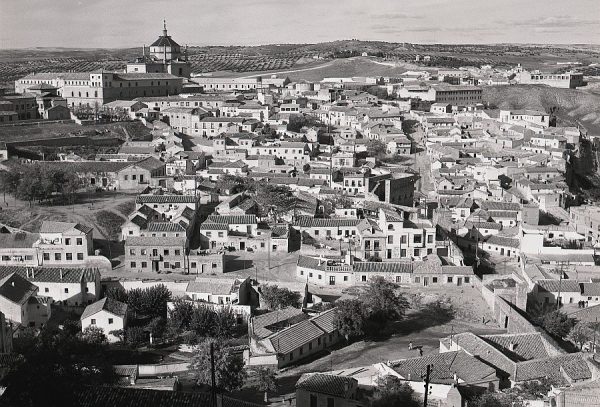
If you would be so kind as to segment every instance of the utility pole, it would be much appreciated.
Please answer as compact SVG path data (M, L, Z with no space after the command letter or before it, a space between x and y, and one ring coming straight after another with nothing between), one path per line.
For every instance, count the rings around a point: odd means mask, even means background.
M211 399L212 405L213 407L217 407L216 388L215 364L214 357L214 342L211 342L210 346L211 374Z
M596 316L595 320L594 331L593 339L592 350L593 356L595 356L596 342L596 332L598 325L598 319Z
M564 268L564 263L562 260L560 263L560 271L559 286L557 298L556 309L558 311L560 307L561 299L561 292L563 276Z
M426 367L426 373L424 377L424 382L425 380L424 387L425 389L423 403L424 407L427 407L428 401L428 397L430 380L430 376L432 368L432 364L428 364Z

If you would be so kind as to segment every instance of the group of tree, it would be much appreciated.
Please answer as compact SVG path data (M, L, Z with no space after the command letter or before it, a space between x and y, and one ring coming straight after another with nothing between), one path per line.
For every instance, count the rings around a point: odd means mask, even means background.
M530 310L533 317L533 322L534 322L541 327L549 334L560 339L566 339L577 322L575 319L571 318L565 313L555 308L551 305L541 304Z
M377 383L377 386L371 406L374 407L394 407L398 406L409 407L417 407L422 405L422 403L416 395L410 385L395 376L389 375L380 378Z
M220 340L226 340L235 337L239 330L236 317L229 309L216 309L180 299L174 302L172 307L169 311L168 326L167 325L168 333L171 337L183 336L187 344L196 344L200 343L207 338L212 338Z
M313 116L309 115L297 114L291 114L287 126L287 131L298 132L304 127L312 127L317 125L317 119Z
M190 364L190 369L194 374L197 385L201 385L210 386L212 382L212 371L213 365L212 360L214 360L214 365L215 383L218 391L231 391L239 389L243 386L246 375L243 359L241 355L233 351L232 347L228 346L222 341L212 338L208 338L200 342Z
M31 406L42 405L51 407L77 405L76 395L86 386L99 386L112 384L117 379L111 361L107 356L106 343L92 331L82 334L78 325L74 323L68 323L61 329L44 328L38 335L25 336L15 340L15 351L20 355L16 360L0 383L6 390L2 396L0 404L8 406Z
M282 216L293 211L298 202L297 198L289 187L281 185L274 185L269 183L261 182L249 178L230 175L225 175L216 182L216 189L223 192L228 191L232 193L246 192L256 202L257 208L257 215L260 217L270 217L276 220Z
M107 290L105 296L127 304L129 310L136 317L166 317L167 313L167 304L171 299L172 295L169 289L164 284L161 284L147 288L136 288L127 291L120 287L112 287Z
M281 288L276 285L268 285L261 286L260 290L262 299L268 309L273 310L282 309L288 307L300 308L301 304L301 294L284 287Z
M334 324L347 339L357 339L369 335L377 335L383 333L389 322L403 319L409 306L407 299L401 294L396 292L397 286L381 277L375 277L369 283L365 290L355 299L336 301L336 311L334 319Z
M524 407L529 405L529 401L544 399L552 387L553 383L547 377L542 379L529 381L521 383L509 389L497 392L490 391L486 391L469 401L468 405L476 407Z
M77 192L86 186L86 182L74 172L55 168L43 163L17 165L13 166L8 170L0 172L0 190L4 193L14 196L16 198L27 201L31 204L36 201L41 202L52 200L56 198L62 198L63 202L73 203Z

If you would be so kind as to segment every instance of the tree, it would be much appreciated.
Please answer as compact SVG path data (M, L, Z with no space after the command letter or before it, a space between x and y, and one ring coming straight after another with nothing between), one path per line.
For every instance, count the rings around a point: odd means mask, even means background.
M165 334L167 326L167 320L163 317L155 317L147 324L145 329L151 334L153 342L158 339L162 339Z
M366 146L367 148L367 152L368 156L372 157L381 158L385 156L387 152L387 148L385 144L379 140L377 140L373 139L368 142Z
M213 337L221 339L229 339L233 337L236 329L237 323L236 317L230 309L222 309L214 312L214 316L212 329L211 333Z
M292 291L287 288L280 288L276 285L263 285L260 290L263 299L269 309L280 309L290 307L300 308L301 303L300 300L300 293Z
M286 214L292 211L297 203L297 198L288 186L276 185L265 183L254 183L251 188L254 190L253 198L258 207L258 215L262 217L273 216L276 220L281 216Z
M267 403L268 401L268 393L269 391L273 392L277 390L276 382L276 378L274 370L264 367L259 367L256 372L257 387L259 391L264 392L264 402Z
M450 298L446 297L442 297L435 300L424 305L422 312L423 316L428 318L433 321L441 323L444 323L454 319L456 312Z
M212 310L207 307L203 306L196 306L194 309L191 321L189 327L190 331L194 332L196 336L202 338L202 337L211 336L213 327L215 320L215 314Z
M211 385L211 343L214 348L214 360L216 385L219 390L232 391L241 388L244 382L246 375L244 367L244 362L241 356L233 353L229 347L224 346L222 342L213 339L209 339L200 343L189 367L194 372L197 385Z
M176 335L190 329L190 325L194 312L194 305L190 302L182 299L178 299L173 303L173 307L168 312L168 329L171 335Z
M592 341L594 336L594 331L590 323L580 321L576 323L567 335L567 339L576 344L581 350L586 343Z
M403 318L409 306L408 300L401 294L397 294L395 291L398 286L380 276L371 279L368 285L362 294L361 299L367 311L370 318L382 318L386 320L397 320Z
M554 311L546 312L537 318L537 323L541 326L550 334L559 338L566 338L571 330L575 324L575 320L569 317L563 312L556 310Z
M119 302L128 303L128 297L127 293L125 289L119 286L115 287L110 287L106 289L105 293L105 297L106 297L119 301Z
M90 325L84 329L80 336L82 340L88 343L98 345L107 344L107 338L102 328L96 326Z
M125 330L125 340L130 346L134 347L138 347L146 344L148 340L148 336L146 332L143 327L137 326L133 326Z
M365 315L362 300L354 299L336 301L336 309L334 312L334 325L344 337L348 340L352 338L359 338L365 335L365 331L364 327L365 323Z
M139 312L143 315L152 316L160 316L165 317L167 312L167 304L171 299L171 292L164 284L160 284L145 289L142 293Z
M405 382L404 382L396 376L388 375L378 379L375 395L372 405L374 407L393 407L397 406L410 407L417 407L421 405L414 395L414 390Z
M116 376L111 362L106 356L106 345L84 341L76 335L57 329L46 327L40 333L27 347L21 347L22 355L11 368L0 384L7 388L2 397L2 405L15 406L33 406L42 405L51 407L79 405L74 396L85 386L96 386L109 385L115 382Z
M517 397L513 395L500 392L491 392L487 391L482 394L470 402L469 403L469 407L513 407L522 406L522 403L518 401Z

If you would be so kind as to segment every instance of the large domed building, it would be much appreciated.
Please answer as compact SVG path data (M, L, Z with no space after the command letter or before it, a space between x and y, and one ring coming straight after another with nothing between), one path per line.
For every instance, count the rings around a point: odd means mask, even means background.
M162 35L150 45L148 55L146 52L146 45L143 46L142 56L127 64L127 73L133 73L137 72L144 73L169 73L176 76L185 77L190 77L191 67L187 59L187 46L182 54L180 45L171 38L167 31L166 20L164 22Z

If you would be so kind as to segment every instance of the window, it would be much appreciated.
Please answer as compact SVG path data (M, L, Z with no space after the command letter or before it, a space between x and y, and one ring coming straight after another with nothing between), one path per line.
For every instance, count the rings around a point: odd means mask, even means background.
M327 407L335 407L335 405L334 398L330 397L328 397L327 400Z
M212 268L215 269L219 266L215 263L212 263Z
M420 283L420 278L419 276L415 276L414 279L414 283Z
M69 238L65 238L65 245L70 245L71 243L71 239Z
M166 261L163 263L165 268L169 268L170 266L170 262Z
M142 268L146 268L147 266L147 262L143 261L142 263L141 261L141 266Z
M108 320L108 324L113 324L113 318L109 318Z
M131 254L129 255L135 255L135 249L130 249L129 253Z
M145 249L141 249L141 255L146 255L147 254L147 250Z
M361 277L361 281L366 282L367 280L367 279L366 275L362 275Z
M427 238L427 243L433 243L433 235L428 235Z
M92 324L90 325L96 325L96 319L91 319L90 323Z
M69 293L69 289L68 288L64 288L64 293Z
M131 262L130 265L131 268L135 268L136 266L136 262Z
M414 243L416 244L420 244L422 241L422 236L420 235L414 235L413 240Z
M72 253L66 253L66 259L67 261L71 261L73 260L73 256Z
M343 281L346 282L348 281L348 276L343 276Z
M169 255L169 250L168 249L164 249L164 255L167 256Z
M195 268L197 267L197 263L195 262L191 262L191 268Z
M49 292L49 288L47 287L45 287L44 292L47 293Z
M387 239L387 243L389 244L393 244L393 235L389 235Z
M453 278L454 277L451 276L447 277L447 281L448 283L452 283L453 282Z
M55 256L54 257L55 261L60 261L61 259L61 253L55 253Z
M437 283L438 281L438 277L432 277L432 283Z
M176 249L175 251L175 255L180 255L181 254L181 250L180 249Z
M84 257L83 253L77 253L77 260L83 260L84 258Z
M76 240L76 244L79 246L83 245L83 239L81 238L77 238Z
M179 268L181 267L181 263L180 262L176 262L174 263L175 267L175 268Z

